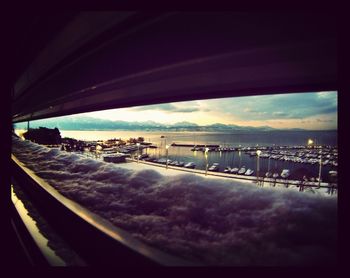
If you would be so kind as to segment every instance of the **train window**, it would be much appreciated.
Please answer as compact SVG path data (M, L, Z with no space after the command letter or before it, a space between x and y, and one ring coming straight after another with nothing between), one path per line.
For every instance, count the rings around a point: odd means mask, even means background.
M15 158L64 196L103 218L111 224L129 233L136 239L151 247L194 264L209 265L251 266L264 265L311 265L336 262L337 220L337 178L338 156L337 133L337 91L327 91L287 94L281 94L194 100L106 110L15 124L12 147Z

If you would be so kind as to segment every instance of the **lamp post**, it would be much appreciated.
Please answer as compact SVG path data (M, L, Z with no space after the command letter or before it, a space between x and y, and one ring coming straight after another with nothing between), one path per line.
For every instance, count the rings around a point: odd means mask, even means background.
M321 147L320 156L319 165L318 182L318 187L319 189L321 185L321 181L322 165L322 149ZM313 145L317 152L318 148L316 144L316 140L308 139L308 145Z
M166 148L166 170L168 167L168 150L170 146L171 145L167 145L165 146Z
M102 146L98 145L97 144L95 151L96 155L96 159L99 158L100 154L99 156L101 150L103 149Z
M208 153L209 149L207 146L205 149L205 154L206 164L206 168L205 175L207 175L208 167Z
M239 169L241 166L241 145L239 145Z
M140 143L136 143L138 149L137 154L137 163L139 163L139 149Z
M257 183L259 186L259 159L261 152L261 150L257 150L256 152L257 156Z
M308 146L309 146L313 145L314 141L312 139L308 139L308 144L307 142Z
M318 183L318 188L320 188L321 184L321 180L322 164L322 149L321 151L319 163L319 168Z
M164 141L165 151L167 151L166 137L164 137Z

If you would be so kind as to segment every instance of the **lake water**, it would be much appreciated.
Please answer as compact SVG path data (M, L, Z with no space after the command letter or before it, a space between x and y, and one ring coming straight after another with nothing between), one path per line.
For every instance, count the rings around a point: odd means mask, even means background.
M245 146L255 146L257 143L260 146L270 146L274 144L279 145L305 145L309 138L315 140L317 144L337 146L337 131L295 131L248 133L229 133L207 132L162 132L140 131L83 131L61 130L61 137L70 137L82 140L105 140L115 138L127 139L131 137L136 137L141 136L145 138L145 141L150 141L158 145L165 143L170 144L174 142L177 143L202 144L215 144L231 146L236 146L240 145ZM165 138L161 138L161 136L165 136Z
M247 146L272 146L273 144L281 146L306 145L309 138L314 140L317 144L333 146L337 146L337 131L287 131L251 133L234 133L200 132L162 132L140 131L83 131L61 130L61 137L69 137L81 140L104 140L116 138L126 139L138 137L144 137L145 141L150 142L159 147L156 149L145 149L141 151L158 158L166 156L165 146L174 143L201 144L205 145L214 144L230 147ZM208 164L220 163L220 171L224 170L226 166L237 167L245 166L252 169L256 172L257 158L251 157L243 152L208 152ZM308 176L318 177L319 164L302 164L285 161L273 160L264 159L260 158L260 171L265 172L269 169L275 172L281 173L282 169L290 169L292 174L301 171ZM175 147L171 146L168 151L168 158L172 160L177 160L185 162L196 162L196 169L205 169L206 161L203 151L192 152L190 147ZM327 182L329 170L336 169L332 166L327 165L322 167L322 179Z

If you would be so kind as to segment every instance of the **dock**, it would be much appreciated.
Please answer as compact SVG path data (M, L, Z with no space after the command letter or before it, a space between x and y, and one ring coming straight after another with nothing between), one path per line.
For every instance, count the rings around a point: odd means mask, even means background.
M171 146L182 147L204 147L215 148L219 148L220 146L221 145L217 145L207 144L209 145L198 144L194 145L196 144L184 144L172 143Z

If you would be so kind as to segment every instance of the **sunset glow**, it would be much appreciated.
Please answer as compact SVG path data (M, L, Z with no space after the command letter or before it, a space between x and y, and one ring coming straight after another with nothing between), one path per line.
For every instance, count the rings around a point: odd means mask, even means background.
M271 95L227 98L204 100L170 103L129 108L114 109L80 114L83 115L103 119L129 121L152 121L166 124L171 124L184 121L194 123L200 125L208 125L216 123L241 125L244 126L269 126L275 128L300 128L314 130L318 130L337 129L337 91L331 91L329 92L306 93Z

